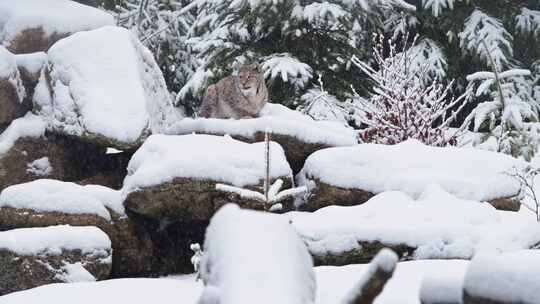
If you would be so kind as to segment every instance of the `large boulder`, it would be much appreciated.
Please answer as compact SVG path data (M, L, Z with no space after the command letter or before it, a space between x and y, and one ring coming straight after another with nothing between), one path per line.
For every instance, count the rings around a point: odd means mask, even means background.
M54 44L48 52L49 60L48 68L42 76L34 95L34 102L39 113L49 121L51 130L58 133L79 138L93 144L125 150L132 150L140 146L147 136L152 133L160 133L173 122L179 120L182 115L173 105L161 72L150 51L145 47L126 29L117 27L108 26L96 30L77 33Z
M540 251L536 250L527 250L501 254L482 254L477 256L472 260L465 277L465 281L463 291L463 304L506 304L510 303L529 304L540 304L540 298L537 293L540 289Z
M331 148L319 151L310 156L297 178L299 185L304 185L310 189L309 199L300 206L301 210L312 211L330 205L352 206L364 203L375 195L387 191L401 191L416 198L430 186L435 184L461 199L490 202L498 209L516 211L520 209L517 197L521 189L519 181L509 175L514 169L526 168L526 163L506 155L498 153L467 148L447 147L443 148L427 146L417 141L411 140L393 146L370 144L359 145L352 147Z
M383 247L391 248L399 254L402 260L417 259L471 259L477 252L506 252L518 249L530 249L540 244L540 228L533 213L500 211L489 204L459 199L437 186L433 186L420 195L417 199L401 192L384 192L374 197L364 204L350 207L338 206L331 206L312 212L292 212L285 215L291 222L306 243L317 265L338 265L364 263L371 258Z
M264 141L266 131L271 132L271 139L279 144L284 148L286 157L295 173L301 170L307 157L315 151L329 147L350 146L357 144L357 139L355 131L338 123L329 121L315 121L310 117L289 109L281 105L268 103L262 110L259 118L238 120L222 119L191 119L187 118L177 122L166 133L180 135L196 133L219 135L229 135L236 139L251 143Z
M7 186L43 178L51 178L68 181L74 181L79 180L91 173L94 162L105 154L105 149L64 137L46 133L46 123L38 116L28 113L27 115L12 122L6 130L0 134L0 191Z
M76 32L91 30L107 25L111 25L115 24L113 16L101 10L68 0L0 0L0 44L5 46L14 53L30 53L42 51L47 51L55 42Z
M27 95L21 79L21 75L17 67L16 57L2 46L0 46L0 132L15 119L24 115L27 111L31 109L31 103L29 104L24 103L25 98Z
M149 232L155 246L156 256L160 257L159 267L161 275L172 272L192 272L190 260L192 253L189 249L190 243L201 243L204 239L204 232L212 215L222 206L229 202L236 202L245 208L256 209L265 209L265 205L260 201L234 193L218 191L215 186L222 184L261 192L265 174L264 143L248 144L228 137L205 135L186 135L180 136L152 135L133 156L128 167L128 175L124 182L123 192L126 197L124 204L130 217ZM270 146L270 176L272 180L281 179L290 181L292 173L280 146L272 142ZM284 209L292 209L294 203L290 199L283 202Z
M263 209L263 203L237 194L216 190L216 184L222 184L261 191L265 175L265 143L248 144L228 137L207 135L186 135L180 136L152 135L133 156L128 166L128 174L124 182L123 191L127 198L124 204L130 211L156 219L165 219L208 220L224 203L235 202L244 208ZM270 142L270 179L291 180L292 172L285 158L283 150L276 142ZM284 208L292 208L291 201Z
M108 235L112 242L113 253L112 272L113 277L122 277L147 275L152 272L153 247L149 238L141 228L136 226L125 214L120 192L105 187L93 185L81 186L77 184L44 179L5 188L0 194L0 231L19 228L36 227L43 227L52 225L65 224L73 226L97 226Z
M0 296L13 292L32 288L51 283L91 281L108 279L111 269L111 251L110 241L106 234L97 228L91 227L52 226L41 228L17 229L4 232L0 232Z

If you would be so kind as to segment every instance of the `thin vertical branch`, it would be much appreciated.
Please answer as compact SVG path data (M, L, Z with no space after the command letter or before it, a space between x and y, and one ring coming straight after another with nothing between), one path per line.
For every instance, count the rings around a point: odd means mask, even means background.
M271 158L270 149L270 133L269 129L266 129L265 132L265 173L264 190L264 194L267 204L269 201L269 190L271 181L270 180L270 163L271 161L270 156Z

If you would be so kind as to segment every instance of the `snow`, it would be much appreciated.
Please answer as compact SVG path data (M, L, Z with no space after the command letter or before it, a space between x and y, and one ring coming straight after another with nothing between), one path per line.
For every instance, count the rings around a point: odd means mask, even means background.
M282 217L272 214L246 210L241 210L237 205L226 205L217 212L212 219L206 233L203 258L201 262L201 276L206 285L201 298L201 304L212 303L228 304L233 303L314 303L315 298L316 286L312 260L303 243L294 230Z
M43 157L38 159L37 159L27 165L27 172L36 176L46 176L51 174L53 170L48 157Z
M0 0L0 42L7 46L23 31L27 29L42 28L47 36L54 34L65 34L94 29L107 25L111 25L115 24L114 18L109 14L101 10L67 0Z
M102 186L92 185L83 186L73 183L47 179L41 179L35 181L11 186L4 189L0 194L0 207L8 207L20 209L28 209L40 212L59 212L69 214L92 214L97 215L107 220L111 220L111 213L106 209L110 209L119 215L124 216L125 214L120 192Z
M174 109L162 75L150 52L126 29L108 26L96 30L77 33L56 43L48 52L51 67L51 81L53 92L53 100L36 94L35 102L41 107L41 114L47 117L54 130L77 136L100 136L125 145L131 145L142 140L150 132L160 132L168 124L179 119L179 113Z
M330 23L336 22L341 18L348 17L349 13L341 6L337 4L325 2L321 3L314 2L304 7L300 5L295 6L292 13L292 16L300 20L307 20L309 24L319 22L324 23L330 21Z
M80 262L72 263L66 263L61 269L61 273L56 275L55 277L63 282L69 283L84 282L92 282L97 280L91 273L86 270Z
M197 283L193 280L183 281L168 279L117 279L97 282L89 282L66 284L52 284L28 290L10 294L0 297L0 304L17 304L40 303L69 304L76 303L81 304L114 303L147 304L149 303L172 304L182 303L189 304L196 304L202 288L202 284Z
M16 56L7 50L4 46L0 45L0 80L7 80L11 85L15 87L19 101L20 103L26 95L25 89L22 83L20 78L20 74L17 68Z
M380 296L375 299L375 304L420 304L419 296L421 285L425 278L430 277L437 277L443 280L463 280L469 261L447 260L429 260L427 261L415 261L398 263L394 274L385 287ZM330 304L341 303L340 301L361 277L369 271L370 266L366 264L364 265L351 265L339 267L334 267L324 266L315 268L318 283L317 304Z
M67 225L62 226L54 226L39 228L23 228L0 232L0 249L11 251L19 255L31 256L40 254L55 255L59 255L64 251L80 250L84 254L100 253L111 250L111 242L108 236L98 228L89 226L74 227Z
M0 304L54 303L59 304L68 304L75 303L86 304L123 302L134 304L160 303L167 304L179 303L192 304L198 303L203 286L201 281L195 282L195 275L184 275L157 279L119 279L88 283L60 284L53 284L15 293L0 297ZM421 285L428 278L436 277L444 281L463 281L469 262L454 260L432 260L430 261L418 261L398 263L395 273L380 296L375 299L375 304L420 304L419 296ZM341 267L314 267L318 284L316 304L334 304L339 302L362 276L368 271L369 265L350 265Z
M486 299L491 299L506 303L530 303L528 304L540 303L540 299L537 294L540 289L540 252L533 250L528 251L519 251L501 254L499 253L479 255L475 257L472 261L465 277L464 292L473 297L480 297Z
M15 55L16 64L19 68L23 68L32 74L36 74L40 72L43 67L47 64L48 60L47 54L43 52L37 52L35 53L23 54L19 54Z
M46 128L46 124L41 117L38 116L31 113L27 113L24 117L14 120L3 133L0 134L0 156L8 152L13 146L18 139L26 137L37 138L43 136Z
M518 194L520 188L517 182L505 173L515 168L524 168L526 164L509 156L497 153L467 148L447 147L443 148L426 146L417 141L411 140L392 146L372 144L364 144L351 147L343 147L320 150L311 155L306 161L304 168L299 174L299 185L308 185L313 178L333 186L350 189L360 189L374 193L380 193L386 191L401 191L416 198L429 186L434 183L457 197L468 200L487 201L495 199L512 197Z
M435 273L424 277L422 281L420 292L420 298L423 303L453 303L458 304L462 303L463 287L465 272L460 272L450 276L441 276Z
M308 65L291 56L290 54L286 53L282 54L273 55L265 59L265 60L261 65L264 72L264 76L272 82L279 76L284 83L290 83L297 88L304 88L304 87L312 77L312 68Z
M459 199L446 192L436 185L432 185L416 200L401 192L386 192L378 195L362 205L351 207L332 206L320 209L314 213L294 212L283 215L288 218L306 243L311 253L320 256L331 254L338 254L351 250L361 250L360 241L379 241L389 246L403 244L417 249L414 253L414 259L469 259L479 252L494 252L527 249L540 242L540 226L530 213L519 213L495 210L490 204Z
M200 135L188 135L174 136L157 134L150 136L130 160L128 167L128 175L124 181L124 188L125 193L141 188L157 185L171 181L175 178L189 178L201 180L212 180L240 187L259 184L264 178L265 174L264 155L264 142L251 144L245 143L226 136ZM292 172L281 147L276 142L271 142L270 146L271 156L270 170L272 179L287 176L291 176Z
M273 134L288 135L307 143L317 143L335 146L348 146L357 144L356 134L353 130L345 127L341 124L337 122L325 121L315 121L311 117L289 109L281 105L268 103L262 110L259 118L236 120L210 119L192 119L186 118L176 123L168 130L167 134L185 134L194 133L229 134L232 136L239 136L247 138L253 138L255 134L270 129Z
M490 16L476 8L466 20L464 26L463 31L458 34L460 42L460 46L464 51L479 57L490 66L489 57L493 58L495 66L499 67L508 65L513 53L512 48L512 36L505 28L500 20ZM487 44L488 50L483 46Z

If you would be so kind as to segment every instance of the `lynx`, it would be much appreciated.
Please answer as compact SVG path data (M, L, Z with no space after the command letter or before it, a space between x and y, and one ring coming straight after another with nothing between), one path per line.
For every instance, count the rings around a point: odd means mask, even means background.
M238 76L229 76L220 80L217 84L209 86L204 97L199 116L207 118L234 119L250 118L257 117L268 99L268 92L264 81L264 77L260 70L259 66L255 64L241 66Z

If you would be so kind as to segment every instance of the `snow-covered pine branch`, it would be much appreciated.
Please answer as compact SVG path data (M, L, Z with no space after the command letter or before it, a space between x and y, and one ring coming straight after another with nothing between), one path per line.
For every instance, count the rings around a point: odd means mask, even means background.
M304 194L308 191L305 186L292 188L280 191L283 184L283 180L278 179L270 186L270 190L268 194L268 199L263 193L248 189L228 185L222 184L216 184L216 190L237 195L243 199L257 201L265 205L267 211L280 211L283 207L281 203L282 202L290 198L294 198Z
M374 54L376 66L374 67L354 57L352 62L365 73L373 82L372 96L368 99L357 99L360 103L356 108L361 109L364 123L367 127L360 132L360 139L364 142L387 144L395 144L410 139L416 139L426 144L436 146L444 146L450 144L455 144L455 138L446 136L450 123L454 121L457 114L468 102L472 91L468 89L463 95L456 97L452 96L452 82L446 85L440 82L437 77L425 85L422 79L428 69L427 65L422 66L418 64L411 69L411 62L415 62L414 57L419 55L410 48L415 43L416 39L411 43L407 43L400 49L394 39L386 40L382 35L375 40ZM385 44L388 44L388 55L385 51ZM408 41L407 35L401 40Z
M423 8L428 10L431 9L433 17L439 17L443 10L447 9L452 10L454 9L454 4L457 0L422 0L422 4Z
M534 89L530 81L531 71L524 69L511 69L502 71L488 52L488 58L495 66L492 71L481 71L467 76L467 80L476 87L476 97L485 96L490 98L477 106L466 119L465 124L474 124L474 130L478 131L487 129L492 137L497 139L497 151L517 156L522 156L527 159L531 159L536 152L540 137L536 132L528 127L531 122L537 122L539 118L540 107L533 97ZM483 43L487 53L488 45Z
M540 37L540 11L533 10L523 7L520 13L515 17L516 25L516 29L522 34L532 34L536 36Z
M490 16L478 9L475 9L466 21L462 32L458 34L460 41L460 46L464 52L477 56L484 62L491 66L489 55L494 63L497 67L503 67L508 65L513 55L513 46L512 44L513 38L509 32L505 29L501 21L494 17ZM488 46L487 50L482 46L484 41Z
M300 89L305 87L307 83L312 77L312 68L307 64L300 61L287 53L281 54L274 54L265 58L262 63L262 67L265 78L269 79L270 83L274 82L278 76L283 82L292 84L296 88Z

